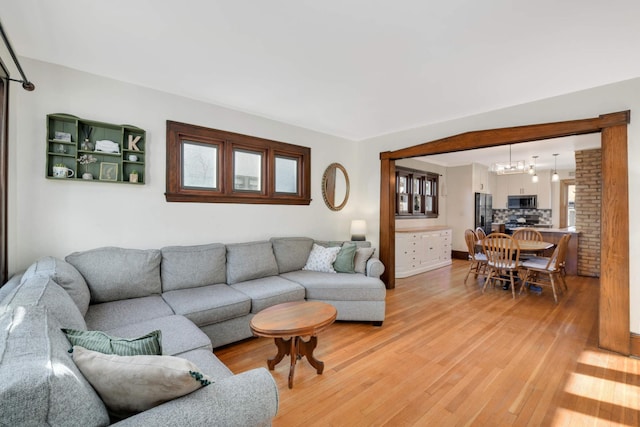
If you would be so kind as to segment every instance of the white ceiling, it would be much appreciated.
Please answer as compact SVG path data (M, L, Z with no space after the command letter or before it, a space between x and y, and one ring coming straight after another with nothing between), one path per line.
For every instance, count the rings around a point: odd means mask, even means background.
M109 0L0 0L0 17L18 55L33 58L213 103L353 140L357 140L545 98L640 76L640 55L636 54L640 40L640 2L636 0L483 0L395 0Z

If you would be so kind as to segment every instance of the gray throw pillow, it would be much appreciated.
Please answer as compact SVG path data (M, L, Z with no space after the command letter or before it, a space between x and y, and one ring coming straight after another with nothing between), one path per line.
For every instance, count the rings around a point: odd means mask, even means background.
M372 257L375 250L374 248L358 248L355 255L354 264L354 269L356 273L366 274L366 269L367 261Z
M354 262L357 249L357 245L355 243L345 242L338 253L335 262L332 264L336 272L349 273L355 273L355 266Z

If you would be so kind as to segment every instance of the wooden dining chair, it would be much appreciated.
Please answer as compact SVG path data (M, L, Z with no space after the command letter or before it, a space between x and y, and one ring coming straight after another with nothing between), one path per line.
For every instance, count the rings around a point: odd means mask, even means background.
M520 228L513 232L513 238L517 240L543 241L543 236L539 231L532 228ZM540 256L544 254L544 251L535 252L535 255Z
M513 238L517 240L524 240L543 241L543 237L541 233L537 230L532 228L520 228L513 232Z
M495 282L503 282L510 285L513 297L515 300L515 277L517 277L518 270L520 266L520 249L517 241L512 236L502 233L490 233L483 241L483 250L487 258L487 267L489 272L485 280L482 292L484 293L489 283L492 282L495 288Z
M486 255L480 252L476 252L476 244L478 240L476 233L471 229L466 229L464 235L469 254L468 257L470 262L468 271L463 282L466 284L469 275L473 270L476 280L479 275L486 275L487 259Z
M534 257L522 263L522 267L526 269L525 276L520 289L520 294L525 290L527 284L532 284L540 286L550 286L552 289L555 303L558 303L557 291L556 284L559 283L563 285L565 292L568 288L562 271L565 263L568 244L572 234L566 234L561 237L551 257Z
M483 228L481 227L477 227L475 231L477 238L477 240L483 240L486 236L486 234Z

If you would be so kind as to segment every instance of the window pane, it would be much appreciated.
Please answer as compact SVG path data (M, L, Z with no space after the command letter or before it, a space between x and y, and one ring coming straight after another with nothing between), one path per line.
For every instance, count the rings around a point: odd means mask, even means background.
M261 179L262 173L261 169L262 165L262 156L260 153L237 150L234 153L234 190L255 191L262 191L262 186Z
M280 157L275 157L275 191L279 193L297 193L297 181L298 160L296 159Z
M406 177L403 176L399 176L398 179L398 193L405 193L406 191Z
M182 147L183 171L182 181L184 187L199 187L204 188L217 189L217 174L218 152L217 146L205 145L187 141L183 141Z

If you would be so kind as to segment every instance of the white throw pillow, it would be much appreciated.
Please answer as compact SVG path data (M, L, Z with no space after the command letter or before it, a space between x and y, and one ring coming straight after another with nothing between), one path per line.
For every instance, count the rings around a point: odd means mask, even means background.
M165 402L192 392L212 382L209 377L203 375L195 365L188 360L172 356L141 355L135 356L122 356L105 354L89 350L79 346L73 346L73 360L85 377L98 393L111 413L119 417L126 417L146 410Z
M341 248L339 247L333 247L325 248L314 243L313 246L303 270L317 271L322 272L337 273L333 267L333 264L336 259L337 255Z

